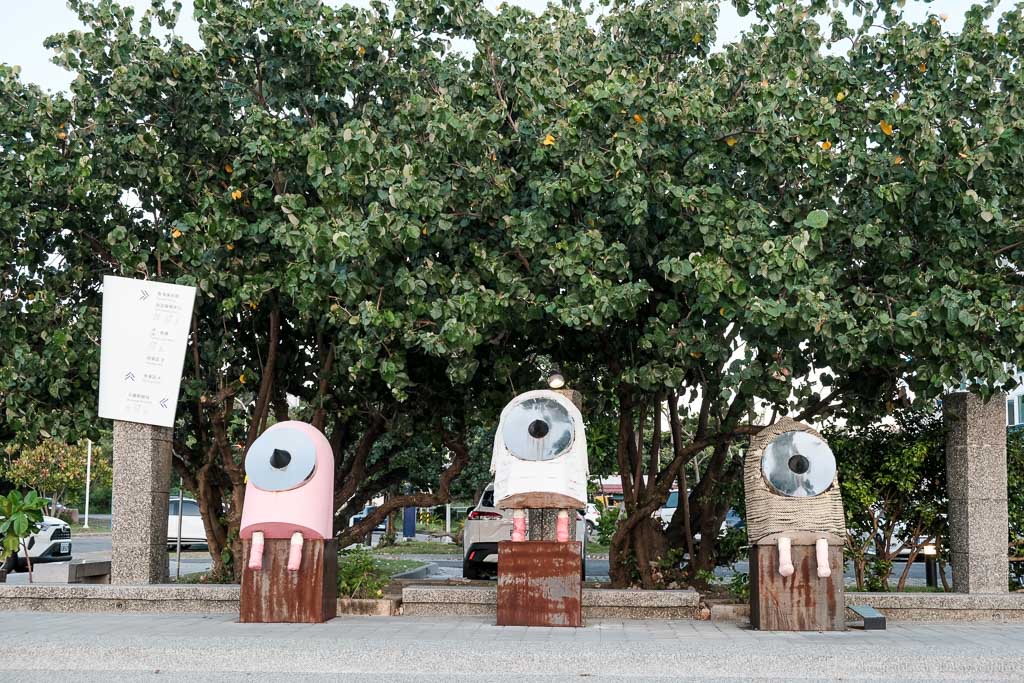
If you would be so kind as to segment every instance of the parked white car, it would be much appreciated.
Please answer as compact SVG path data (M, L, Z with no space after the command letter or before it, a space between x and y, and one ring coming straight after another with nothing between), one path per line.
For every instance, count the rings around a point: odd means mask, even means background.
M672 490L664 506L659 509L652 515L661 522L663 528L667 528L679 505L679 490ZM744 526L743 521L735 510L729 509L722 523L720 530L720 535L724 535L727 530L732 527L740 527ZM694 539L699 541L701 536L699 531L694 535Z
M181 542L183 549L192 545L207 545L207 539L205 527L199 509L198 503L192 499L185 498L182 502L181 533ZM170 499L167 526L168 547L176 548L178 537L178 499L175 497Z
M62 520L48 516L44 516L42 525L40 530L26 539L25 544L28 549L28 555L33 565L45 563L69 561L72 557L71 529L69 525ZM4 562L3 569L9 573L27 570L28 564L24 554L24 549L20 549L18 555L13 555Z
M600 513L595 503L588 503L583 514L585 522L585 527L588 542L589 541L593 540L596 533L600 517Z
M464 548L463 577L469 579L479 579L497 574L498 550L498 542L511 540L512 522L512 509L497 509L494 504L494 488L492 483L485 488L478 503L468 515L464 526L463 541ZM585 578L586 535L587 523L582 514L577 514L576 538L583 541L583 577Z

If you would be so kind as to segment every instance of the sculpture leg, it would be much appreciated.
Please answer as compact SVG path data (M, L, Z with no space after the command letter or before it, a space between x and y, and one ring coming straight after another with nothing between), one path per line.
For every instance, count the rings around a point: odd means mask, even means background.
M301 561L303 538L301 532L295 532L292 536L290 542L289 554L287 567L288 571L298 571Z
M255 531L252 536L251 543L250 554L248 562L248 568L255 571L262 571L262 562L264 547L264 535L262 531Z
M520 542L525 541L526 535L526 522L525 511L521 509L513 509L513 527L511 539L514 542Z
M562 509L564 510L559 510L556 525L556 540L560 542L569 542L569 511Z
M794 574L795 569L792 562L791 547L791 539L787 537L778 537L779 563L779 573L784 577L788 577Z
M816 552L817 574L819 578L827 578L831 576L831 569L828 556L828 541L825 539L817 539L816 544Z

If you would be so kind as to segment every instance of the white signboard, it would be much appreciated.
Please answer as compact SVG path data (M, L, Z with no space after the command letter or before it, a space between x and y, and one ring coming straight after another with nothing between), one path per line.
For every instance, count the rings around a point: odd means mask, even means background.
M99 412L99 417L168 427L173 426L195 295L195 288L153 281L104 276L103 294Z

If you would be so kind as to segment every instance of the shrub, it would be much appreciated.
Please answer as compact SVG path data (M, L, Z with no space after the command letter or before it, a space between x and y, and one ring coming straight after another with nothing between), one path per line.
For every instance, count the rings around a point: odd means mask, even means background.
M363 546L356 546L339 554L338 567L338 577L339 597L348 598L379 598L383 596L383 590L391 580L388 572L377 565L372 555Z
M620 514L620 510L617 506L607 507L602 502L596 502L599 514L597 525L597 539L599 544L604 545L609 545L618 525Z
M34 491L30 491L24 496L15 489L5 496L0 496L0 567L11 555L16 555L20 547L24 546L23 540L38 531L43 521L43 510L46 504L45 500ZM32 582L32 565L26 547L25 552L29 573L29 581Z

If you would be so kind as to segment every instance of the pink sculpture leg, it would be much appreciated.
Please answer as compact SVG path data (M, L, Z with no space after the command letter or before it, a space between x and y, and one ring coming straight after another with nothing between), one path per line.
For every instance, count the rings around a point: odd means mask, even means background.
M289 554L287 567L288 571L298 571L301 561L303 542L303 538L301 532L295 532L292 536L290 542Z
M567 542L569 539L569 515L567 510L559 510L557 518L556 529L556 538L558 542Z
M791 539L787 537L778 537L779 563L779 573L784 577L788 577L794 574L795 569L792 562L791 547Z
M513 527L511 539L514 542L521 542L525 541L526 535L526 524L525 511L521 509L515 509L513 512Z
M249 569L256 571L262 571L262 562L264 547L264 535L262 531L255 531L252 536L250 554L248 564Z
M825 539L817 539L816 544L816 552L817 574L819 578L829 578L831 575L831 569L828 556L828 541Z

